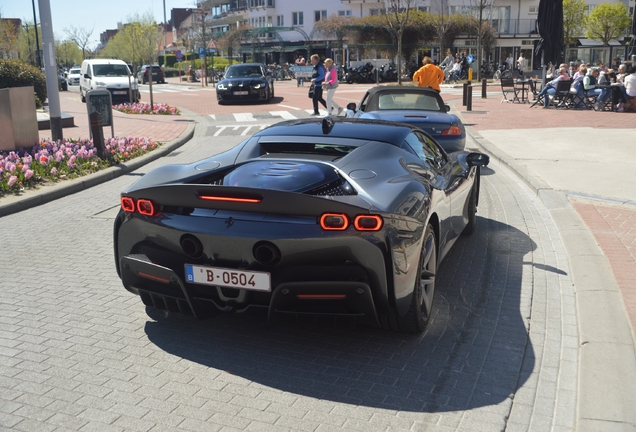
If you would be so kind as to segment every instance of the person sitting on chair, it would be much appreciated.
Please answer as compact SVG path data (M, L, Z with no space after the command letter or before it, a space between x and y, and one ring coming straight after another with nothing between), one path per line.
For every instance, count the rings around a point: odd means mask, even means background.
M569 81L570 78L568 72L567 68L561 67L559 70L559 75L554 79L548 83L546 85L539 93L537 97L530 107L536 105L540 99L541 95L543 98L544 108L548 108L550 103L550 96L556 95L556 89L558 81Z

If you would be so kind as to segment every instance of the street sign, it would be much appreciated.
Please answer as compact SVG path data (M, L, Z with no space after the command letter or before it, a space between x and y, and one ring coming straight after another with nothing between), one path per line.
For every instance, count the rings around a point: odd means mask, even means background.
M214 40L212 39L211 38L207 46L208 50L212 50L216 51L217 50L217 46Z
M198 47L198 54L199 58L201 58L205 57L205 48L203 47Z
M175 53L176 58L180 61L183 57L183 54L181 50L177 50Z
M290 67L290 70L295 73L296 78L308 78L312 76L313 70L313 66L297 66L295 65Z

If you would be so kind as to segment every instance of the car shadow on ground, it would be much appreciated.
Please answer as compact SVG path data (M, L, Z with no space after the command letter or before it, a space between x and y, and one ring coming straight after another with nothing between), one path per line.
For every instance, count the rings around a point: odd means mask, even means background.
M228 372L254 382L295 394L337 402L412 412L447 412L498 404L511 397L528 378L534 367L535 357L528 335L529 316L521 316L523 258L537 246L526 234L508 225L488 219L478 218L479 227L473 236L460 238L439 268L433 318L425 334L419 336L396 333L354 324L351 320L328 318L304 318L270 327L265 326L265 313L222 315L206 321L198 321L148 308L148 313L153 320L146 323L145 330L149 340L165 351L205 366ZM525 299L532 295L526 286Z

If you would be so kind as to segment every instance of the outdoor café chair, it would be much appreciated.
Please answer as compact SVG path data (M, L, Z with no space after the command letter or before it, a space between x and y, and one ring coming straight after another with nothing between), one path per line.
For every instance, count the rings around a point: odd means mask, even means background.
M515 87L514 78L501 78L502 99L500 103L507 102L521 102L519 98L519 89ZM512 95L511 99L509 99L509 95Z

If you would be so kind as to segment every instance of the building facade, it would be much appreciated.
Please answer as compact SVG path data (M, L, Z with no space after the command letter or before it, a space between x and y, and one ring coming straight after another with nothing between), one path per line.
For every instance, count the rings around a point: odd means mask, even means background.
M286 0L209 0L198 4L200 8L206 11L205 24L211 37L217 37L236 27L247 26L252 29L254 39L243 42L242 55L256 61L273 62L290 62L299 54L306 56L309 44L312 52L332 57L339 63L348 59L354 60L363 55L359 53L361 49L344 45L345 49L333 46L335 41L326 39L314 31L315 23L331 15L346 17L359 17L382 14L385 10L385 2L369 0L324 0L317 2ZM530 63L530 68L540 69L540 59L534 55L534 49L539 38L536 29L539 0L491 0L483 10L485 19L489 19L497 34L496 44L490 52L484 52L483 58L497 64L503 61L510 52L516 60L522 52ZM565 50L566 61L602 62L609 63L615 57L625 57L625 38L619 38L607 47L595 41L586 39L581 34L576 47ZM411 7L436 14L478 14L474 2L463 0L415 0ZM454 41L453 51L476 55L477 41L475 35L461 35ZM421 47L420 53L426 53L439 60L440 56L437 46ZM603 0L586 0L587 12L592 10ZM635 0L619 0L629 8L629 13L633 13Z

